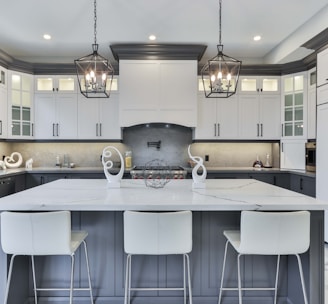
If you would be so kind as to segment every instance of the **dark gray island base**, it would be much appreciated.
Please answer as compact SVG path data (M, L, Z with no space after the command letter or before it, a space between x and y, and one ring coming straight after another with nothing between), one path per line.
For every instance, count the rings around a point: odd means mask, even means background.
M89 234L87 239L93 289L96 304L112 303L116 304L124 302L125 254L123 250L123 210L144 210L147 204L147 210L159 211L189 209L193 210L193 249L190 256L191 264L193 299L194 304L217 304L225 240L222 234L223 230L239 228L240 210L270 210L281 211L301 209L311 209L311 243L309 251L301 256L303 265L309 303L314 304L324 304L324 205L318 201L300 194L252 180L225 181L209 181L206 190L191 190L191 181L178 182L168 185L162 190L150 189L130 181L126 181L120 190L104 189L107 199L105 203L100 203L101 196L85 198L90 201L77 203L74 199L74 189L78 182L70 181L66 187L68 181L58 181L28 190L0 199L0 210L19 210L32 211L68 209L72 211L72 228L86 230ZM139 285L169 287L181 279L181 256L169 256L167 257L135 257L133 279ZM278 296L278 303L303 304L303 299L296 259L292 257L282 257ZM249 257L243 260L243 277L246 286L266 286L274 283L276 257ZM58 287L69 286L70 259L66 257L38 257L36 261L37 277L40 283L54 282ZM21 256L15 268L9 300L10 304L33 303L32 281L28 258ZM139 292L137 298L132 298L133 304L174 304L183 303L183 295L178 291ZM243 304L273 304L273 292L269 291L244 292ZM3 298L9 258L1 251L0 268L0 302ZM235 252L230 251L227 273L227 277L232 285L237 285ZM68 303L64 293L62 298L56 293L47 292L40 294L39 303ZM80 267L80 255L76 256L76 283L82 285L88 283L84 267ZM222 304L238 303L237 292L225 293ZM233 189L232 184L237 184L234 192L244 197L244 202L233 197L231 202L224 196ZM87 293L77 294L74 304L90 303ZM34 194L47 191L50 198L31 204L32 199L39 200ZM151 200L153 195L162 201L150 205L144 201L144 191ZM89 189L80 189L82 199L84 190L99 192L97 184L105 182L95 182ZM258 198L264 201L263 206L257 203L256 193L252 194L252 187L259 190ZM269 201L276 200L278 205L273 209L273 203L266 202L261 193L265 192ZM120 194L125 197L126 205L120 205ZM221 197L213 197L219 190L223 191ZM63 198L70 193L70 203ZM189 206L185 199L190 195L191 199ZM134 197L130 197L129 192L133 188ZM300 203L292 207L293 199ZM55 198L52 190L60 192ZM95 210L88 210L93 202ZM129 200L133 200L136 204L132 206ZM171 199L171 205L164 200ZM20 200L26 197L25 204ZM212 203L213 199L217 200L217 204ZM82 182L87 184L92 180ZM314 208L307 208L312 204ZM162 197L165 192L167 197ZM58 204L52 204L57 200Z

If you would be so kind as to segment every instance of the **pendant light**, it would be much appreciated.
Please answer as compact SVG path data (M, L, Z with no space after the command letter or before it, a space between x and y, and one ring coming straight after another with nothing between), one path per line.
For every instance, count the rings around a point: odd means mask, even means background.
M231 96L235 94L238 82L241 65L242 62L232 57L227 56L223 52L223 46L221 42L221 18L222 0L219 0L219 45L217 45L218 54L207 62L207 64L203 67L201 72L204 90L206 98L226 98Z
M80 58L74 61L75 63L78 80L80 91L85 97L90 98L109 98L114 72L114 70L109 61L105 58L98 54L98 47L96 35L97 35L97 23L96 0L94 0L94 44L92 44L92 48L93 52L86 56Z

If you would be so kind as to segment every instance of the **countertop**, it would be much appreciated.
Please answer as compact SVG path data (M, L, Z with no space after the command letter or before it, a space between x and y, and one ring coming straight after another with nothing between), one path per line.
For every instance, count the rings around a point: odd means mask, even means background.
M120 188L109 188L107 179L61 179L56 181L49 183L7 196L0 199L0 210L15 210L38 211L50 210L101 211L146 210L166 211L171 210L216 211L243 210L321 210L328 209L328 203L288 190L252 179L206 179L206 189L193 189L193 183L192 179L178 180L172 180L163 188L157 189L146 186L143 180L122 179Z

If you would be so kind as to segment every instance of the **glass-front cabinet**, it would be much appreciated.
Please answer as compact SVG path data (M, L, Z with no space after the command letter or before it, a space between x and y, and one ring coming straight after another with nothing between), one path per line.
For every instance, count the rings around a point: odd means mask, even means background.
M33 137L33 110L32 112L33 104L33 76L28 74L10 71L9 78L8 101L8 116L9 118L8 135L9 138L19 138L23 137L26 138Z
M268 94L279 94L280 92L280 77L274 76L241 76L239 82L239 93L244 94L255 94L259 93Z
M68 93L76 93L78 88L77 87L77 81L76 76L54 76L50 75L52 76L35 76L35 92L38 93L51 93L55 92Z
M307 100L306 96L307 92L306 81L306 73L296 74L284 76L282 81L283 85L282 108L282 136L291 138L293 137L298 138L302 138L306 137L307 110L306 106L307 104Z

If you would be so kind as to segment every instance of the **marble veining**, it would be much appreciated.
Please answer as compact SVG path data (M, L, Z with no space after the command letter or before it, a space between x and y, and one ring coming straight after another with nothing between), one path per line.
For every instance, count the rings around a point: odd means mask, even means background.
M172 210L217 211L240 210L321 210L328 209L327 203L311 197L252 179L234 179L206 180L206 189L192 189L192 180L171 180L164 188L156 189L145 186L144 180L136 180L126 179L121 181L121 188L108 188L106 179L62 179L17 193L0 199L0 210L103 210L111 211L134 210L156 210L161 211Z

